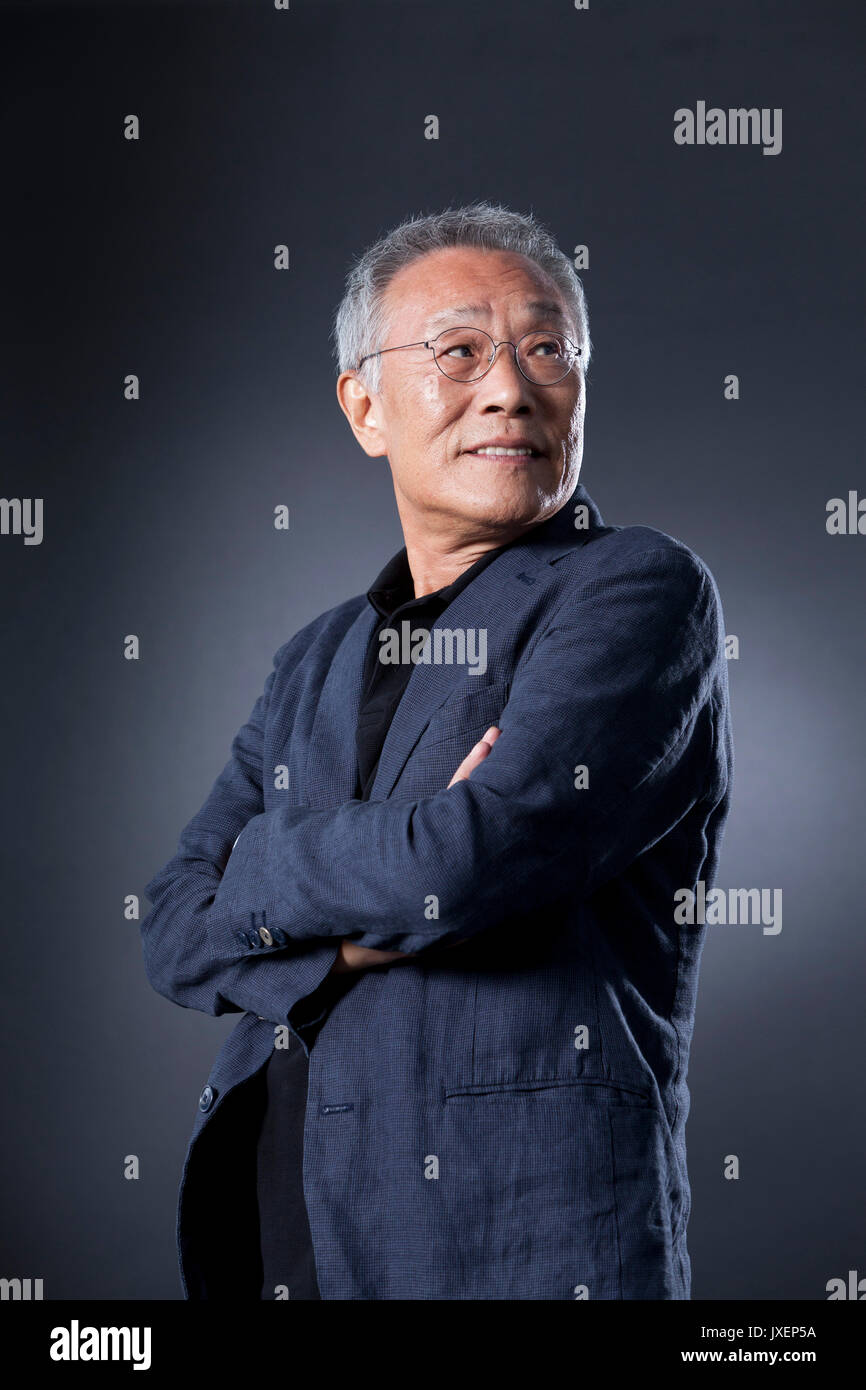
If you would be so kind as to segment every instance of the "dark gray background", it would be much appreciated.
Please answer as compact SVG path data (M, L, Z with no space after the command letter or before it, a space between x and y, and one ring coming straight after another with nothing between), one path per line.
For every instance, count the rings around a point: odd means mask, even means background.
M214 1054L240 1015L213 1019L162 1000L144 980L137 923L124 920L123 905L173 853L180 830L204 800L284 641L320 611L364 589L402 542L386 462L362 455L337 407L328 333L350 257L404 216L482 197L538 213L566 251L587 242L592 260L584 277L594 344L582 479L609 522L651 524L687 541L713 569L742 656L730 665L737 773L718 886L782 888L785 914L778 937L751 925L708 929L690 1071L693 1297L824 1299L827 1279L866 1267L863 1187L863 538L826 535L825 502L863 484L862 128L856 119L862 25L857 3L594 0L585 14L566 1L293 0L288 14L249 0L245 5L15 5L3 7L3 495L44 497L43 545L0 536L3 606L3 1218L0 1275L45 1278L45 1298L180 1298L174 1243L175 1198L185 1146ZM783 149L675 146L672 112L702 99L709 105L783 107ZM123 401L125 373L141 375L142 400ZM141 141L121 138L126 113L141 116ZM272 269L275 243L290 245L291 271ZM141 661L122 659L125 634L141 636ZM273 531L272 508L290 506L290 532ZM722 399L726 373L740 375L741 400ZM124 1155L141 1157L140 1181L123 1180ZM427 113L441 116L439 142L422 138ZM721 1176L728 1153L740 1155L740 1181Z

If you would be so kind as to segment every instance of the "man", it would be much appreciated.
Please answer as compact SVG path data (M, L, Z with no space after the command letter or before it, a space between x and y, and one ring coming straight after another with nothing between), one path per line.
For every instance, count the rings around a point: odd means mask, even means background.
M146 888L154 908L141 924L146 971L153 987L177 1003L213 1014L243 1011L203 1091L181 1181L177 1241L187 1298L460 1299L688 1299L686 1075L704 927L675 923L675 891L714 882L730 796L732 753L721 606L712 574L687 546L654 528L607 526L580 482L589 337L583 290L568 260L536 220L484 202L406 222L366 251L352 271L336 322L339 403L366 454L389 459L405 545L367 591L320 615L287 642L205 805L183 832L177 854Z

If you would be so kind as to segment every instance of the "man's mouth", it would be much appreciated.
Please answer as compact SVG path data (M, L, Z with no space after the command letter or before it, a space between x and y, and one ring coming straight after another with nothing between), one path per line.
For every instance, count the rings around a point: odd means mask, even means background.
M471 455L485 457L539 457L543 456L540 451L527 446L508 447L496 445L465 451Z

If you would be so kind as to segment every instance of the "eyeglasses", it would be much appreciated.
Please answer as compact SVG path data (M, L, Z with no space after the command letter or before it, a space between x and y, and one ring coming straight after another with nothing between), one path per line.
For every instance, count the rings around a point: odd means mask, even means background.
M421 346L431 351L438 369L448 378L465 383L480 380L493 366L499 346L506 345L513 347L518 368L526 379L535 384L551 385L562 380L577 364L582 350L559 332L533 331L522 336L515 344L506 339L497 344L485 330L468 327L458 327L445 330L434 339L379 350L362 358L357 369L367 360L386 352Z

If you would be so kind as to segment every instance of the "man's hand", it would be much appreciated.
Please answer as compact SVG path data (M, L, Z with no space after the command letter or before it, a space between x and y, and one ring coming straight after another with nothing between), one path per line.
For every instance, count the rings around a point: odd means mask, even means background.
M345 939L341 939L338 953L329 973L337 974L363 970L370 967L409 958L414 953L391 952L361 947Z
M412 958L419 953L391 952L361 947L341 938L339 951L329 973L338 974L361 970L374 966ZM491 726L459 766L448 785L449 788L459 781L468 779L471 773L488 755L501 732L497 726ZM461 940L450 945L461 945Z
M493 744L499 736L501 732L497 726L491 726L459 766L448 785L450 787L459 781L468 779L472 771L488 756Z

